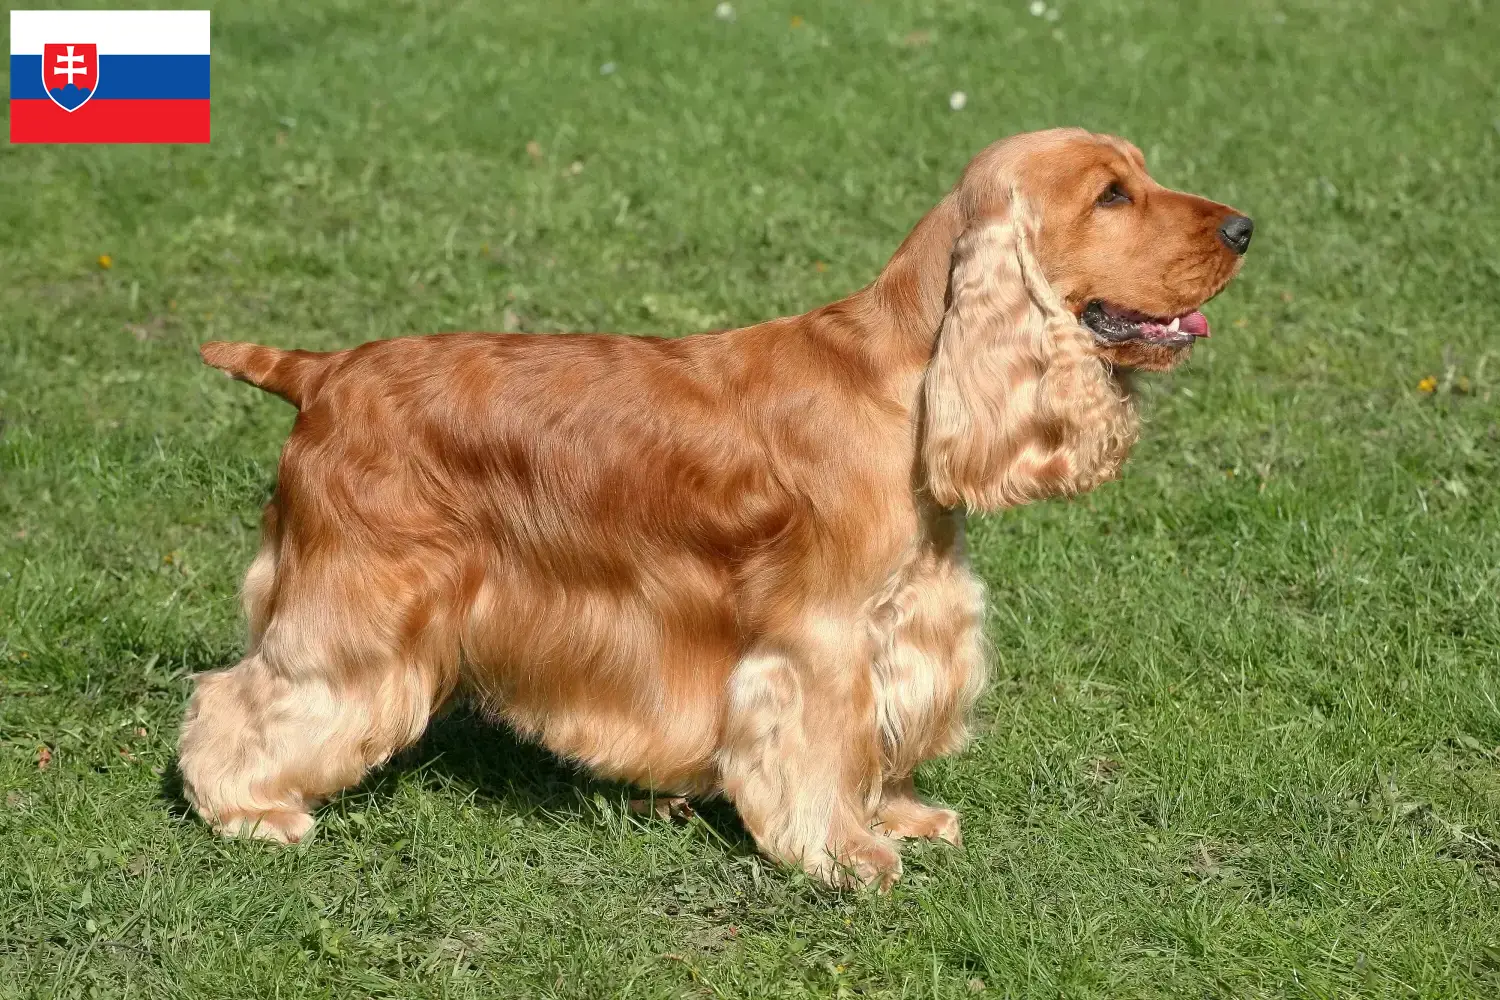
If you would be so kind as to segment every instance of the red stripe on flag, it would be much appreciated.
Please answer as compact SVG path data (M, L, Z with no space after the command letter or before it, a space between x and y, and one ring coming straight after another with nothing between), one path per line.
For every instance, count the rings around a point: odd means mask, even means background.
M15 143L206 143L210 141L210 102L206 100L91 100L72 112L65 111L50 100L11 100L10 105L10 142Z

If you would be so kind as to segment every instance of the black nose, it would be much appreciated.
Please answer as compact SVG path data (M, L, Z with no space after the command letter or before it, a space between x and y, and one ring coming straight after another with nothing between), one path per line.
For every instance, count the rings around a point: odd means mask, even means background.
M1250 218L1239 215L1231 215L1218 227L1217 234L1221 242L1229 249L1239 255L1244 255L1250 243L1254 228L1253 222Z

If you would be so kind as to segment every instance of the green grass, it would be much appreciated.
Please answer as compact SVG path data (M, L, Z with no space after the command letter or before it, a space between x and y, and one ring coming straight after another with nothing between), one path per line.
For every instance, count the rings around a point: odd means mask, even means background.
M1065 2L1055 23L1014 2L740 3L734 22L715 20L712 3L463 3L303 0L214 11L214 142L208 147L0 147L0 994L27 996L970 997L1012 997L1493 996L1500 994L1500 282L1500 10L1494 2ZM626 789L599 784L462 715L322 814L317 840L296 850L218 841L181 811L170 764L189 673L236 661L243 637L235 595L292 410L198 366L196 343L228 338L319 348L449 328L677 333L805 310L864 284L975 151L1001 134L1078 123L1132 137L1162 181L1241 206L1259 223L1244 275L1209 311L1218 332L1182 372L1144 380L1145 437L1121 480L1078 502L1043 504L974 523L976 562L991 588L995 675L970 752L923 769L919 786L964 811L967 847L909 849L906 878L890 896L833 893L759 861L727 807L680 827L625 815Z

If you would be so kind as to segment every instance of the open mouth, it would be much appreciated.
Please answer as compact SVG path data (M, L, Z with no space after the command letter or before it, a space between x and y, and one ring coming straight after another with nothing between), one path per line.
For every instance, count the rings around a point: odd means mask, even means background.
M1106 344L1117 344L1132 341L1144 341L1165 346L1180 347L1191 343L1197 338L1210 336L1209 322L1203 312L1195 310L1175 317L1157 317L1095 300L1087 305L1080 318L1080 322L1094 333L1098 340Z

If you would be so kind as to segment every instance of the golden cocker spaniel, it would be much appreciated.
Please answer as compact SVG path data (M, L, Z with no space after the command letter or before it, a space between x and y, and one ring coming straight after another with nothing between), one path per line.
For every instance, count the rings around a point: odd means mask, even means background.
M1209 331L1200 307L1238 272L1252 223L1230 207L1157 185L1132 144L1070 128L1015 136L984 149L867 288L803 315L685 339L592 335L448 335L392 339L329 354L209 342L204 361L299 407L243 592L251 639L242 662L199 677L181 735L180 764L190 802L220 832L296 842L313 826L312 808L418 738L432 715L461 689L522 733L600 774L675 795L727 795L763 853L832 882L890 884L902 870L895 837L960 839L958 815L919 799L911 776L920 762L963 746L966 715L984 683L983 592L965 557L964 514L1082 492L1116 476L1138 430L1122 368L1170 369Z

